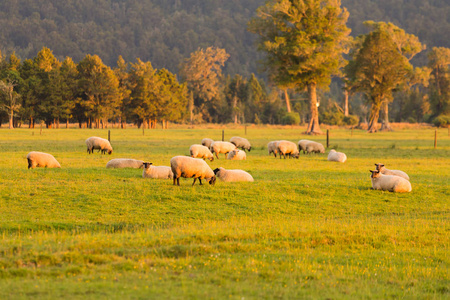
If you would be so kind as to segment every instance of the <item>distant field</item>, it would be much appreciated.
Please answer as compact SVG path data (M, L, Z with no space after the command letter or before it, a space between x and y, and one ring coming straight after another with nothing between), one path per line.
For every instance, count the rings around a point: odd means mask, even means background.
M146 160L156 165L169 165L170 157L188 154L189 146L206 137L221 140L222 129L185 129L153 130L111 129L112 155L87 154L84 140L90 136L108 137L108 130L73 129L34 130L26 129L0 129L0 299L150 299L312 299L371 298L441 299L450 297L450 139L447 128L438 130L438 145L434 150L434 129L406 129L388 133L369 134L359 130L331 129L330 147L346 153L349 160L344 164L327 162L326 155L301 155L299 160L268 157L266 146L269 141L283 139L295 141L306 138L326 142L326 135L309 137L302 134L303 128L284 128L248 127L246 136L243 128L225 129L225 139L238 135L249 139L253 146L245 161L225 161L223 157L208 164L213 168L219 167L243 169L252 174L256 182L191 186L193 179L182 179L180 187L173 186L171 181L142 179L142 170L104 168L109 159L124 157ZM370 190L370 172L379 161L389 168L402 170L410 174L413 190L409 195ZM61 169L27 169L26 154L32 150L52 153L62 165Z

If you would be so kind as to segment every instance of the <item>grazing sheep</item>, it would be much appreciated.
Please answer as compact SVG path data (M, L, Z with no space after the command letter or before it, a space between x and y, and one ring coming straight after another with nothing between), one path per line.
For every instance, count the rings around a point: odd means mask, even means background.
M404 172L400 170L394 170L386 169L384 164L380 163L376 164L375 165L377 170L381 172L384 175L393 175L398 176L404 178L409 181L410 179L408 175Z
M329 153L328 156L327 160L330 161L332 161L344 163L347 159L347 157L345 153L335 151L333 148Z
M140 160L131 159L125 158L117 158L111 160L106 164L106 168L134 168L136 169L143 168L143 165L144 161Z
M208 148L210 148L211 144L215 141L213 140L208 138L204 138L203 140L202 138L201 144L204 146Z
M227 182L235 182L244 181L253 182L254 180L252 176L248 173L242 170L227 170L221 167L215 169L214 172L217 178L218 178L222 181Z
M312 142L307 143L305 147L308 154L311 153L325 153L325 149L324 147L321 143L310 141Z
M280 141L277 149L279 153L280 154L280 160L283 155L285 159L287 154L290 157L297 158L298 160L299 156L299 152L295 143L288 141Z
M28 169L32 169L36 167L57 168L61 168L61 167L59 163L55 158L53 155L47 153L32 151L27 154L28 165Z
M233 150L236 149L236 146L229 142L215 141L211 144L210 148L211 152L216 155L217 159L219 159L218 154L223 153L225 154L225 158L226 158L228 153Z
M235 149L228 153L227 159L232 160L246 160L246 152L242 150L236 149Z
M393 192L411 192L412 188L409 181L401 177L393 175L383 175L380 171L376 170L375 171L369 170L372 174L371 176L372 184L372 188L378 190L383 190Z
M199 158L208 159L211 161L215 160L214 159L214 157L210 150L205 146L197 144L192 144L194 145L191 145L189 150L190 154L191 157L195 158Z
M142 165L144 169L143 172L142 176L143 178L162 179L172 179L173 177L173 173L171 169L171 167L165 166L153 166L152 163L148 162L144 162Z
M274 155L275 158L278 152L278 145L280 141L272 141L270 142L269 142L267 146L268 150L268 151L269 156L272 152Z
M251 151L251 146L250 142L246 139L241 137L235 136L230 139L230 142L236 146L238 148L240 148L245 151L246 150Z
M113 150L111 145L109 141L105 139L98 137L91 137L85 140L85 142L87 147L87 151L90 155L92 153L94 149L98 149L103 155L107 152L109 153L107 154L112 154Z
M180 186L179 179L180 177L189 178L194 178L193 186L198 178L200 182L200 185L202 185L201 179L205 179L210 183L208 184L214 185L216 178L214 173L212 170L204 160L189 157L185 156L174 156L170 161L171 165L171 169L173 173L173 184Z
M298 147L299 151L303 151L303 154L307 153L306 152L306 146L309 142L313 142L309 140L300 140L298 143Z

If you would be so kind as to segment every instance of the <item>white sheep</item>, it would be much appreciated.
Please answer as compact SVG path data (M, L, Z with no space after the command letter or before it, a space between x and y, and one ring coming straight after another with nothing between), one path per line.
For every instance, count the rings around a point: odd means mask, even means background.
M278 152L278 145L280 141L272 141L270 142L269 142L267 146L268 150L268 151L269 156L272 152L274 155L275 158Z
M214 172L217 178L218 178L222 181L227 182L235 182L244 181L253 182L254 180L252 176L248 173L242 170L236 169L238 170L227 170L221 167L215 169Z
M329 153L328 156L327 160L330 161L332 161L344 163L347 159L347 157L345 153L335 151L333 148Z
M393 175L398 176L404 178L409 181L410 179L410 177L404 171L398 170L392 170L385 168L385 165L381 163L377 163L379 164L375 164L377 170L381 172L384 175Z
M246 139L241 137L235 136L230 139L230 142L236 146L238 148L240 148L245 151L246 150L251 151L251 146L250 142Z
M303 151L303 154L307 153L306 152L306 146L309 142L313 142L311 140L307 140L303 139L298 142L298 146L299 152L302 151Z
M143 172L142 176L143 178L162 179L172 179L173 177L173 173L171 167L165 166L154 166L149 162L145 162L142 164L144 169Z
M93 153L93 149L98 149L103 155L107 152L109 153L107 154L112 154L113 150L109 140L98 137L89 137L85 142L87 147L87 151L89 154Z
M173 173L173 184L180 186L179 179L180 177L189 178L194 178L193 186L198 178L200 182L200 185L202 185L201 179L205 179L209 184L214 185L216 178L214 173L205 161L200 159L183 156L174 156L170 161L171 165L171 169Z
M215 141L211 144L210 149L210 151L214 154L216 155L217 159L219 159L218 154L223 153L225 154L225 158L226 158L228 153L233 150L236 149L236 146L229 142Z
M134 168L136 169L143 168L143 165L144 161L140 160L124 158L118 158L110 160L106 165L106 168Z
M211 161L215 160L214 159L214 157L210 150L205 146L198 144L194 144L189 147L190 156L194 158L199 158L208 159Z
M372 188L376 190L383 190L393 192L411 192L412 189L411 184L409 181L401 177L393 175L383 175L380 171L376 170L375 171L369 170L372 174L371 176L372 184Z
M28 168L28 169L32 169L36 167L57 168L61 168L61 167L58 161L57 161L53 155L47 153L32 151L27 154Z
M305 147L308 154L311 153L325 153L325 149L323 145L322 144L317 142L312 141L308 143L307 143Z
M236 149L234 149L228 153L227 159L230 160L246 160L246 152L242 150Z
M210 148L211 144L215 141L213 140L208 138L204 138L203 140L202 138L201 144L204 146L208 148Z
M295 143L288 141L284 141L284 140L279 142L277 150L278 150L280 156L280 160L283 155L285 159L287 154L290 157L297 158L298 160L299 156L299 152Z

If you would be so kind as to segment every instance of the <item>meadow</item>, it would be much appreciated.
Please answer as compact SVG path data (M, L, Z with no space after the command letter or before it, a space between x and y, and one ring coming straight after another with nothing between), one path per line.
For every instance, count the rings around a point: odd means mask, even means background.
M214 160L209 166L246 170L255 178L255 183L225 183L218 181L215 185L191 186L193 179L180 179L181 187L173 186L172 181L143 179L141 169L105 169L109 159L123 157L141 159L157 165L169 165L170 158L176 155L188 155L189 146L206 137L221 141L222 128L182 128L146 130L130 129L111 129L112 155L87 154L84 140L90 136L107 137L108 130L82 129L30 129L0 129L0 299L205 299L445 299L450 297L450 139L447 129L438 129L438 145L434 150L434 129L403 129L392 132L369 134L361 130L331 129L330 148L347 153L348 161L344 164L328 162L325 155L300 155L299 159L279 159L267 154L266 146L269 141L283 139L294 141L307 138L325 143L326 135L310 137L302 134L305 128L252 127L245 132L243 127L225 128L225 140L236 135L248 138L253 146L245 161ZM412 193L401 194L371 190L370 171L378 161L384 163L387 168L404 170L411 177ZM61 164L61 169L27 169L26 155L30 150L52 153Z

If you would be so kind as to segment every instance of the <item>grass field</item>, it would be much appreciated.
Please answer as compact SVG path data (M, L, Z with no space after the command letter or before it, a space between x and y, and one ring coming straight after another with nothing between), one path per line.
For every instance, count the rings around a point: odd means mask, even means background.
M112 158L126 157L151 161L155 165L169 165L170 157L188 154L189 146L206 137L221 140L222 129L179 129L142 131L135 129L111 129L112 155L87 155L84 140L90 136L107 137L107 130L69 129L40 130L20 129L0 131L0 299L152 299L379 299L394 298L417 299L450 299L450 140L447 129L438 130L438 147L434 150L434 129L410 130L371 134L359 130L332 129L330 137L330 147L346 153L349 160L344 164L327 162L326 155L301 155L299 160L274 158L267 155L266 145L269 141L281 139L296 141L309 137L301 134L304 128L284 129L251 127L245 136L243 128L225 129L225 140L235 135L248 137L253 146L245 161L225 161L222 156L210 164L214 168L219 167L245 169L253 175L256 182L191 186L193 179L182 179L180 187L173 186L171 181L142 179L142 170L128 169L106 170L105 165ZM413 191L407 195L371 190L370 172L376 162L384 162L388 168L404 170L411 178ZM30 150L52 153L62 165L61 169L27 169L26 155ZM310 137L325 144L326 136Z

